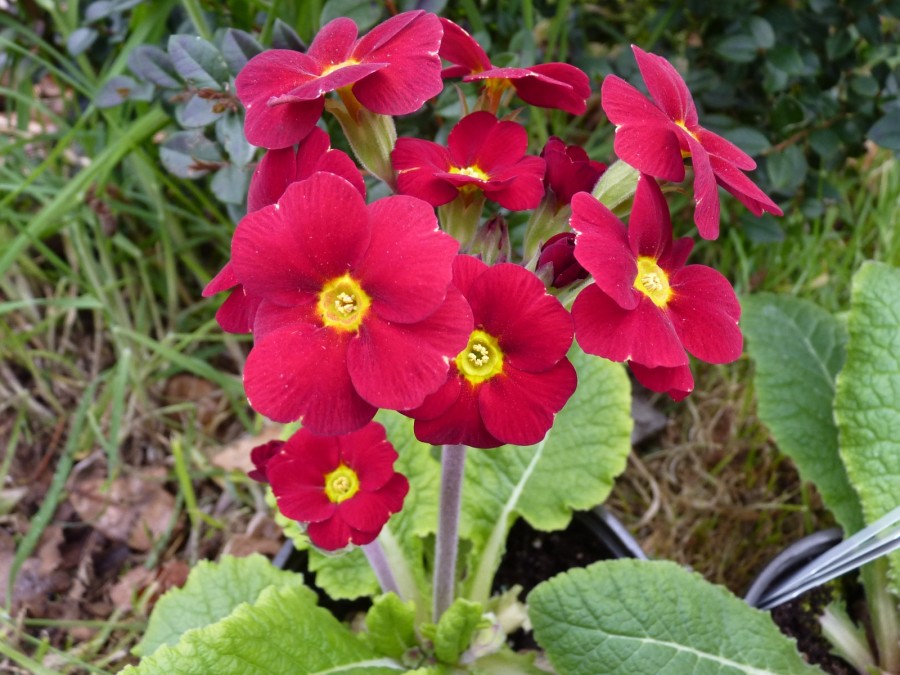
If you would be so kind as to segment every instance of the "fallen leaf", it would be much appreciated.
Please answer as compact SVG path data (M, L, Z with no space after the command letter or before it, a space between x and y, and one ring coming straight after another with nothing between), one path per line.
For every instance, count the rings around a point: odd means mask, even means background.
M227 445L213 455L211 462L215 465L227 471L235 470L246 473L255 468L250 458L250 454L253 448L279 438L281 433L281 427L266 427L256 436L246 435Z

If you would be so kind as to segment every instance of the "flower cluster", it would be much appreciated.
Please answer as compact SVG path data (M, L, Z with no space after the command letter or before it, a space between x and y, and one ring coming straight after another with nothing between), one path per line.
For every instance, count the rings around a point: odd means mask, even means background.
M753 160L726 140L704 129L683 79L665 59L633 48L652 101L615 75L602 82L601 105L615 127L616 170L590 158L583 149L552 136L538 155L528 153L528 132L513 116L497 116L513 94L528 104L583 114L592 91L588 76L570 64L551 63L522 67L495 67L479 44L459 25L421 10L394 15L360 39L353 21L340 18L324 26L305 53L271 49L251 59L236 80L237 95L246 109L245 132L249 142L267 149L250 182L247 213L234 232L230 260L203 293L230 292L216 316L225 331L253 334L243 386L252 408L275 421L302 423L302 429L285 442L275 441L254 449L252 478L270 484L282 513L303 523L312 543L329 551L373 542L391 514L399 512L410 484L393 466L398 455L373 417L381 407L412 417L415 435L423 442L489 448L540 443L577 387L577 374L567 356L574 339L584 352L628 364L636 379L651 389L682 399L694 388L688 355L713 363L728 363L741 355L740 307L728 280L710 267L686 264L693 241L676 238L660 181L683 182L687 157L693 172L695 221L703 238L718 236L720 185L756 214L781 211L743 172L755 168ZM423 138L397 137L392 117L413 113L442 91L444 78L458 78L477 91L443 146ZM316 126L324 110L335 114L359 163L387 185L391 195L368 202L364 172ZM624 190L633 203L627 226L596 196ZM519 239L509 234L504 213L531 210Z

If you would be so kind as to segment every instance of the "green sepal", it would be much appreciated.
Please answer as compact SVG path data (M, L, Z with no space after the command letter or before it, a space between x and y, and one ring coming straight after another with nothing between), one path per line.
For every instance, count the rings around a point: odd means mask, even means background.
M621 160L617 160L605 171L592 191L592 196L605 206L617 216L621 217L627 214L630 210L636 190L640 172L636 169Z

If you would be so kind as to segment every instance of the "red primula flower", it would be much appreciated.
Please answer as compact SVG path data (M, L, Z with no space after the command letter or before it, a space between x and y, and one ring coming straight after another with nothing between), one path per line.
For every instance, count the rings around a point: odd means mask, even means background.
M577 115L583 114L586 110L586 100L591 94L589 78L583 71L569 64L555 62L524 68L495 68L482 48L469 33L448 19L441 18L444 33L440 48L440 57L456 65L444 70L443 77L463 77L463 81L484 81L495 101L507 87L513 87L520 98L527 103L540 107L559 109Z
M614 150L620 158L642 172L668 181L679 182L685 178L684 158L690 157L694 173L695 222L703 239L716 239L719 232L720 208L717 183L732 194L756 216L766 212L782 216L782 210L742 172L756 169L755 161L732 143L700 126L692 97L683 79L672 65L663 58L632 46L635 57L652 99L648 99L635 88L617 76L611 75L604 79L601 90L602 106L609 119L616 127Z
M702 265L684 265L693 245L688 237L672 242L671 219L660 188L650 176L640 175L627 229L607 208L585 192L573 197L571 226L577 232L575 256L593 276L595 282L578 295L572 309L577 341L586 352L617 361L629 361L638 366L635 375L649 387L665 391L673 390L684 391L687 381L684 369L690 361L685 350L700 359L712 363L726 363L737 359L742 351L742 338L738 325L740 306L729 282L717 271Z
M267 463L266 470L279 509L284 516L306 524L306 533L315 546L330 551L341 549L351 544L364 545L374 541L392 513L400 511L409 488L407 478L393 469L398 454L386 439L384 427L372 421L360 430L340 436L323 437L314 435L304 428L296 432Z
M505 263L489 267L474 257L459 255L453 265L453 282L470 303L476 325L466 346L453 360L447 382L418 408L405 413L415 419L415 434L421 441L435 444L460 443L474 447L491 448L507 443L530 445L541 441L552 425L555 416L575 390L577 378L574 368L565 356L571 344L573 331L571 317L557 299L547 294L544 286L534 274L517 265Z
M420 200L403 196L386 197L367 206L356 187L334 174L319 172L306 180L290 184L278 203L248 214L239 224L232 240L232 266L236 277L249 294L262 298L253 325L255 343L245 364L244 387L252 408L278 422L299 420L314 433L337 434L353 431L370 421L378 407L402 410L416 407L445 380L449 361L465 344L472 327L471 314L462 295L450 284L457 241L438 230L433 208Z
M575 258L575 234L571 232L562 232L553 236L544 243L541 248L536 268L543 278L543 267L550 265L546 278L550 281L549 285L558 288L563 288L579 280L587 278L589 274Z
M524 210L536 207L544 195L543 180L545 164L539 157L526 155L528 142L526 130L519 124L509 121L500 121L491 113L480 111L466 116L450 131L447 148L433 142L412 138L399 138L392 153L392 163L397 171L398 192L418 197L437 207L449 203L461 193L480 191L489 199L510 210Z
M348 180L364 197L366 193L365 183L357 167L351 158L342 151L330 148L330 140L327 133L315 127L296 147L278 149L266 152L251 178L248 195L248 213L276 203L290 183L308 178L317 171L329 172ZM246 289L239 283L229 260L204 289L203 296L209 297L223 291L233 289L216 314L216 319L224 331L234 333L252 333L254 320L261 298L247 293Z
M281 148L295 144L315 126L323 111L325 94L334 91L353 97L359 104L375 113L386 115L401 115L416 112L426 100L442 92L441 63L438 54L442 30L437 16L420 10L398 14L372 29L365 37L357 40L358 28L351 19L342 17L329 22L316 36L305 54L291 50L273 49L254 56L238 75L235 82L237 95L246 108L245 133L250 144L270 148Z
M285 442L280 440L273 440L255 447L251 451L251 461L254 465L254 469L248 472L248 477L260 483L269 483L267 472L267 467L269 460L280 452Z
M540 155L546 161L545 186L553 192L557 209L570 203L575 193L583 191L590 192L607 168L605 164L590 159L585 150L577 145L567 145L557 137L553 136L548 139Z

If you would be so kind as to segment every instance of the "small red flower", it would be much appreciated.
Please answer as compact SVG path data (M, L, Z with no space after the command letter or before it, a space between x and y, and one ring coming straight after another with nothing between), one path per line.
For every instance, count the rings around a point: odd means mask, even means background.
M273 440L255 447L251 451L251 460L254 465L254 469L248 472L248 477L260 483L269 483L267 472L267 467L269 460L280 452L285 442L280 440Z
M475 327L466 346L453 360L447 382L418 408L406 413L415 419L415 434L421 441L435 444L460 443L474 447L489 448L508 443L530 445L541 441L552 425L555 416L575 390L577 378L574 368L565 356L571 344L573 331L571 317L557 299L547 294L544 286L534 274L517 265L505 263L489 267L474 257L459 255L453 265L453 282L470 303L475 320Z
M267 151L251 177L248 195L248 213L277 202L289 184L309 177L317 171L329 172L348 180L364 197L366 193L365 184L357 167L351 158L342 151L330 148L330 139L325 131L315 128L295 147ZM221 328L230 333L252 333L254 319L261 300L259 296L250 295L238 281L229 260L203 291L203 298L231 289L231 293L216 313L216 318Z
M519 124L509 121L500 121L491 113L481 111L465 116L450 132L447 147L425 140L410 138L399 138L391 155L397 175L399 193L420 197L434 206L447 204L461 194L480 190L487 198L510 210L524 210L536 207L544 195L543 180L545 164L539 157L526 155L528 142L526 130Z
M575 193L583 191L590 192L607 168L605 164L590 159L584 149L575 145L566 145L559 137L552 136L547 142L540 155L546 162L545 186L553 192L557 209L570 203Z
M663 58L632 46L640 70L653 101L650 101L634 87L617 76L611 75L604 79L601 90L602 106L609 119L616 127L614 150L620 158L642 172L668 181L679 182L685 178L684 159L690 156L694 173L695 222L703 239L716 239L719 232L720 207L717 184L722 186L757 216L765 212L782 215L781 209L742 172L756 169L755 161L732 143L700 126L692 97L684 81L675 68Z
M608 209L587 193L579 193L573 197L571 226L577 232L575 256L593 276L595 282L578 295L572 309L577 341L586 352L617 361L629 361L637 365L636 376L651 388L683 391L687 381L684 370L651 372L647 369L683 369L690 363L686 351L709 363L726 363L737 359L742 351L742 338L738 325L740 306L729 282L715 270L701 265L684 266L693 244L688 237L673 242L670 215L661 191L652 177L640 175L628 229Z
M270 148L281 148L295 144L311 131L324 111L324 94L338 90L355 98L362 106L378 114L401 115L416 112L426 100L442 92L441 64L438 52L442 30L437 16L420 10L398 14L377 26L361 39L357 39L358 28L351 19L341 17L330 22L320 30L305 54L291 50L268 50L252 58L238 75L235 82L237 95L246 108L245 133L250 144Z
M249 294L262 298L253 325L255 343L246 362L243 383L252 408L280 423L302 419L304 427L318 434L336 434L354 431L369 422L378 407L402 410L416 407L445 380L449 361L465 344L472 327L471 314L462 295L451 284L451 266L459 243L438 230L433 208L418 199L402 196L388 197L367 205L355 186L334 174L319 172L306 180L290 184L278 203L248 214L238 226L232 241L232 265L236 277Z
M586 100L591 94L589 77L582 71L571 65L559 62L538 65L526 68L494 68L484 51L469 33L448 19L440 18L444 31L439 54L442 58L456 65L444 70L443 77L463 77L463 81L483 81L495 97L508 87L512 86L520 98L527 103L540 107L559 109L577 115L583 114L586 110Z
M563 232L555 235L542 245L537 265L538 272L543 276L542 267L550 265L550 273L546 278L550 278L550 285L556 288L562 288L582 279L588 278L589 274L575 258L575 234L571 232Z
M323 437L314 435L304 428L296 432L268 462L266 470L279 509L284 516L306 524L306 533L313 544L322 549L333 551L352 545L364 545L374 541L392 513L400 511L409 488L407 478L393 469L398 454L386 438L382 425L372 422L357 431L340 436Z

